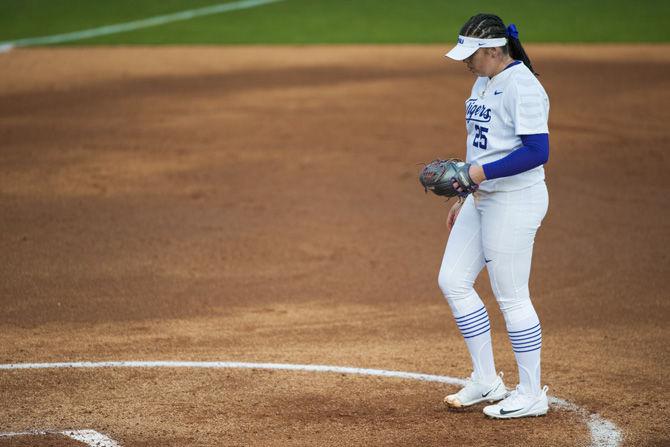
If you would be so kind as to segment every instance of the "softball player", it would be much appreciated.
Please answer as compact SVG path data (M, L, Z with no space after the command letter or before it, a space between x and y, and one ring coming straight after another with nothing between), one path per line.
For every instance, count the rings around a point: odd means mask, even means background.
M498 403L484 407L484 414L496 418L512 418L544 415L548 410L547 387L541 387L540 376L541 330L540 322L530 299L528 286L534 237L547 210L548 202L543 165L548 159L548 123L549 101L518 38L518 32L514 24L507 27L497 15L479 14L470 19L461 29L457 45L445 56L464 62L477 77L469 97L465 102L465 117L467 132L467 162L472 164L468 174L480 187L462 203L456 203L448 213L447 224L451 231L440 269L438 283L449 304L470 353L474 371L463 389L445 398L446 404L453 407L463 407L486 401ZM505 319L508 334L518 365L519 385L509 394L502 380L502 373L496 375L487 310L473 287L476 277L485 266L488 270L492 288Z

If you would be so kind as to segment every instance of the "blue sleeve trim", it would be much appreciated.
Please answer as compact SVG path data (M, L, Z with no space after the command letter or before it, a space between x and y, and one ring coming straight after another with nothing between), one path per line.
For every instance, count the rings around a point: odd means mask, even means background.
M548 161L549 153L549 141L548 134L544 134L520 135L523 146L515 150L501 159L482 166L487 179L492 179L511 176L524 172L544 164Z

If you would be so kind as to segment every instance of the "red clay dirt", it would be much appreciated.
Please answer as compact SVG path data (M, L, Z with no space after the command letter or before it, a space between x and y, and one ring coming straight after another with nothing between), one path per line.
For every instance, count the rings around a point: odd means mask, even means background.
M63 435L53 434L40 435L24 434L17 434L19 435L8 437L0 437L0 447L33 447L38 446L61 447L85 447L87 444L71 439Z
M418 164L439 157L464 156L464 100L474 79L461 64L444 60L442 46L67 48L17 50L0 57L0 363L113 360L205 360L329 364L463 376L469 373L469 356L435 281L447 234L444 224L447 208L436 196L424 194L417 180ZM669 446L668 365L669 159L670 46L564 46L538 45L527 48L551 98L551 159L546 168L551 207L536 240L531 292L544 327L543 379L554 394L618 424L625 446ZM0 431L95 429L128 446L339 445L457 446L590 445L589 430L577 414L559 409L533 420L501 421L485 419L479 407L458 412L446 410L440 402L455 387L397 379L249 370L140 369L57 370L0 370ZM497 365L514 386L517 372L501 318L484 273L477 283L491 314Z

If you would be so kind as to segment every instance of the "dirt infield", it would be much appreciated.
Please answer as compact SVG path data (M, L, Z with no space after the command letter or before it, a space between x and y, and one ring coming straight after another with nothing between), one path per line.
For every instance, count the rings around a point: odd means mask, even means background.
M473 80L463 65L442 60L439 46L436 46L29 49L0 54L0 353L0 363L118 360L212 360L342 365L463 376L468 375L469 356L435 281L447 236L444 204L418 187L416 162L464 153L463 102ZM668 316L670 150L670 46L528 46L551 100L551 157L546 169L551 207L537 238L530 291L543 324L543 378L553 394L613 421L624 432L623 446L670 446L667 374L670 361ZM127 446L340 445L455 446L590 445L589 430L575 413L557 410L533 420L497 421L484 418L479 407L460 412L445 410L440 400L455 387L404 380L296 371L137 369L0 370L0 431L95 429ZM477 284L490 311L497 364L513 386L517 371L501 317L484 273ZM0 445L62 445L48 437L0 441Z

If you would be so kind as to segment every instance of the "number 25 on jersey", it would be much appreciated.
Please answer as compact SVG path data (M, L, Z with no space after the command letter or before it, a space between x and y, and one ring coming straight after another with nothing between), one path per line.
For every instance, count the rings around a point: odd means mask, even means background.
M473 141L473 146L484 150L487 149L487 139L486 134L489 129L483 126L475 125L475 135Z

